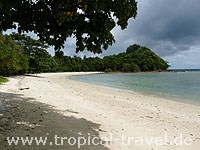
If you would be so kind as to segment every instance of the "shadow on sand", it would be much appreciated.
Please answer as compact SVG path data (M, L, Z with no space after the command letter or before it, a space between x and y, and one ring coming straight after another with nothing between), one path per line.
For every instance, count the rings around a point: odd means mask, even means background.
M51 106L42 103L36 102L31 98L24 98L23 95L7 93L0 92L0 150L32 150L30 149L38 150L42 150L46 149L51 150L79 150L77 149L85 150L107 150L109 149L102 145L95 145L91 143L89 144L87 143L79 148L77 143L74 145L75 138L77 142L78 137L84 137L88 143L88 138L97 137L95 143L100 141L98 128L99 129L100 125L86 120L82 118L76 118L72 116L73 114L71 111L67 112L67 117L57 111ZM30 145L26 144L24 147L20 141L20 144L16 145L9 146L7 141L7 137L19 137L43 137L44 140L47 136L47 142L44 146L43 144L37 145L35 141ZM55 145L55 134L59 137L66 137L69 139L63 141L63 145ZM57 144L62 144L61 139L57 138ZM70 141L72 145L68 143L70 137L72 137Z

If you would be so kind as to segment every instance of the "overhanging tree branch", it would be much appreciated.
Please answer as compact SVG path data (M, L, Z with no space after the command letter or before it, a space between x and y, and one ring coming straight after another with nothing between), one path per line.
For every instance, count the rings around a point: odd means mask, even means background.
M82 51L85 49L92 52L97 53L101 53L103 49L107 49L109 45L112 45L115 40L111 32L111 31L116 25L120 25L121 29L125 29L128 24L128 20L131 18L135 18L137 13L137 2L134 0L36 0L0 0L0 31L9 29L14 28L18 29L19 33L24 32L28 32L32 31L38 35L40 39L46 42L50 45L54 45L56 50L58 50L63 47L64 43L68 37L75 36L76 38L76 51ZM18 26L15 26L17 22ZM116 21L113 19L116 18Z

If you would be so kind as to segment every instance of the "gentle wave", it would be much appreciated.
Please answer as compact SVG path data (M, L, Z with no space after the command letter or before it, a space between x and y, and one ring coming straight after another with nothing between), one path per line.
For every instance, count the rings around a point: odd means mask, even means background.
M112 87L117 88L134 91L158 96L177 100L179 101L192 103L196 103L200 104L200 72L168 72L164 73L130 73L108 74L99 74L89 75L73 76L72 79L73 79L84 82L100 85Z

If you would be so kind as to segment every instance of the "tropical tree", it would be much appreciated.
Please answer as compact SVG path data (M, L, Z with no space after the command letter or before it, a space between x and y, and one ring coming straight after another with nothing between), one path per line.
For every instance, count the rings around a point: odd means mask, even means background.
M13 41L11 37L7 35L5 36L1 34L0 35L0 75L4 75L4 76L16 74L23 74L27 72L29 67L28 64L28 60L26 56L25 54L24 56L24 52L23 48L18 45Z
M114 39L111 30L117 25L121 27L121 29L125 29L128 24L128 20L131 18L135 18L137 13L137 2L134 0L67 0L4 0L0 0L0 31L15 28L19 31L19 33L26 31L27 32L31 31L37 34L40 39L46 41L49 45L54 45L56 50L61 48L68 37L75 36L76 40L77 52L85 49L95 53L101 53L103 49L107 49L109 45L113 45Z
M49 46L45 43L39 40L32 39L31 37L24 34L22 35L14 33L10 35L16 43L21 46L24 50L24 54L28 57L29 65L29 71L30 73L47 72L58 71L58 64L46 50Z

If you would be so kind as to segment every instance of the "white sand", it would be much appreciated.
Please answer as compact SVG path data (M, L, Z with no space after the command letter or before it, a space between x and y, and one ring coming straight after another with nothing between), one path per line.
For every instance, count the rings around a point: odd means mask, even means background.
M101 137L108 137L112 134L114 141L109 145L106 146L112 150L173 150L200 150L200 107L192 105L176 102L137 93L111 88L98 86L71 80L71 79L66 78L71 75L85 74L87 73L49 73L47 74L39 74L38 76L45 78L39 78L28 76L23 77L11 78L11 82L6 85L0 87L0 90L6 92L23 94L26 97L32 97L36 101L55 106L55 109L62 110L63 115L68 116L73 116L77 118L83 118L87 120L101 125L99 132ZM151 139L150 138L164 137L165 132L171 140L175 139L182 134L184 139L188 136L192 141L192 145L188 146L184 145L183 146L167 143L163 145L159 146L154 143L152 145L144 142L144 145L140 145L141 141L139 143L139 137ZM131 136L136 138L132 139L130 144L127 143ZM27 90L18 90L21 88L27 88L31 88ZM126 139L123 144L123 138ZM66 113L65 110L69 110ZM70 110L73 113L69 113Z

